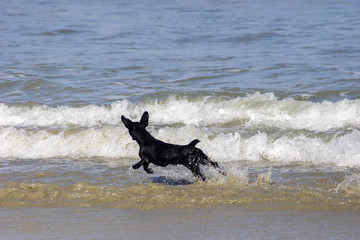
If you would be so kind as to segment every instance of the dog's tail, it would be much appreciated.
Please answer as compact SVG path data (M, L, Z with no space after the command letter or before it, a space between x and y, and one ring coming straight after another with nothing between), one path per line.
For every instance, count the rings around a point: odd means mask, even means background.
M196 139L194 140L186 146L190 147L188 148L194 148L196 144L200 142L198 139Z

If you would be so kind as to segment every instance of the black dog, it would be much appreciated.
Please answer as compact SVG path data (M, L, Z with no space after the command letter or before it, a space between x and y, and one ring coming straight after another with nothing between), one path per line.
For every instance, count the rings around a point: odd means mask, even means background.
M144 112L141 118L140 122L134 122L122 116L121 119L128 130L133 140L134 140L140 145L139 155L141 160L139 162L132 166L135 170L142 166L147 173L151 174L154 171L148 167L150 163L164 167L170 164L175 165L181 164L188 168L198 178L205 181L205 176L201 173L199 165L210 165L216 168L221 173L225 176L225 172L219 168L218 163L212 161L205 155L201 149L195 147L195 145L201 141L196 139L187 145L176 145L163 142L155 138L145 129L148 125L149 116L148 112Z

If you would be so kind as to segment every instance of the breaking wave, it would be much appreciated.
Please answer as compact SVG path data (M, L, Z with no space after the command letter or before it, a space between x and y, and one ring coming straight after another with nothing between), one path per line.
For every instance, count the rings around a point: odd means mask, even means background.
M171 96L163 100L152 100L137 104L132 103L126 100L116 102L108 106L101 106L91 105L79 107L71 107L67 106L51 107L43 105L35 106L10 106L6 104L0 104L0 126L84 126L88 127L106 124L119 124L121 115L126 115L138 119L145 110L150 112L152 124L160 125L169 124L180 124L200 126L235 124L241 124L247 126L265 126L283 129L301 129L315 131L324 131L334 129L351 127L360 128L360 100L343 100L336 102L330 102L326 101L319 103L289 99L278 100L273 93L264 94L256 93L246 97L230 98L202 97L191 99Z
M139 103L132 103L126 100L113 103L109 106L101 106L91 105L75 107L65 106L51 107L43 105L18 105L0 104L0 158L91 158L95 157L106 158L137 158L138 147L120 121L122 114L137 121L145 110L150 113L150 125L148 129L154 136L164 141L179 144L187 144L196 137L201 140L199 146L212 158L220 162L243 161L302 162L318 164L334 164L338 166L360 166L360 100L343 100L336 102L325 102L318 103L288 99L279 100L271 93L264 94L256 93L245 97L231 98L212 97L182 98L171 96L162 100L150 100Z

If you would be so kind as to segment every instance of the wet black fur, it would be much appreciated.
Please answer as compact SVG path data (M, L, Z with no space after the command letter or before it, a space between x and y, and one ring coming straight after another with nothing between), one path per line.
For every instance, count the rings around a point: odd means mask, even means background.
M195 147L195 145L201 141L196 139L187 145L176 145L163 142L155 138L145 129L148 125L149 116L148 112L144 112L141 118L140 122L133 122L122 115L121 119L127 129L133 140L134 140L140 145L139 155L141 160L139 162L132 166L135 170L142 166L147 173L151 174L153 171L149 166L150 162L155 165L164 167L170 164L173 165L183 165L189 169L198 178L205 181L205 177L200 170L200 165L210 165L216 168L221 173L225 176L225 172L219 168L218 163L212 161L205 155L201 149Z

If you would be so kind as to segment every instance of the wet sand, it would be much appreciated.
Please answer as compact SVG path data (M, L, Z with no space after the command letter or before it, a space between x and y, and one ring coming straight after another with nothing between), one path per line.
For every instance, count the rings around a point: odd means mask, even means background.
M326 211L268 210L263 211L244 207L227 205L207 208L168 209L153 209L149 210L129 209L94 208L28 208L0 209L0 239L130 239L134 240L139 239L357 239L360 234L359 224L360 216L359 211Z

